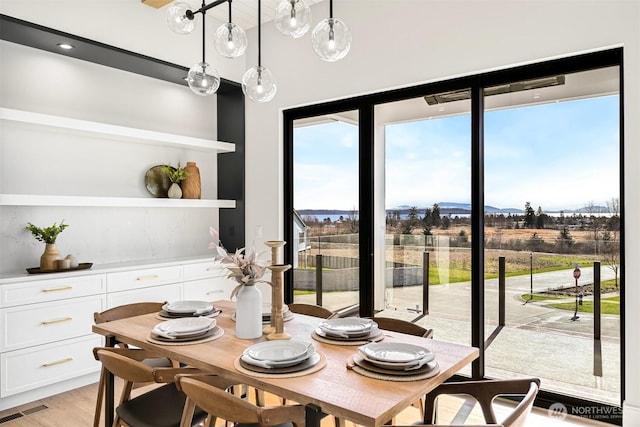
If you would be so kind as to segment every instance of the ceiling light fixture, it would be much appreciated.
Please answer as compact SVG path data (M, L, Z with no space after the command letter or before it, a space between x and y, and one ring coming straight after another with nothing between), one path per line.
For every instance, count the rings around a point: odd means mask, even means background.
M72 44L61 42L63 43L58 43L57 46L58 47L61 49L66 50L70 50L74 48L76 46L70 45Z
M210 95L216 91L220 83L220 78L215 68L205 62L205 15L207 10L227 2L229 7L229 22L219 27L215 33L214 45L219 54L228 58L237 58L245 53L247 46L247 36L243 29L232 23L231 8L232 0L216 0L209 4L202 0L202 6L197 10L191 10L189 3L175 2L168 7L167 25L177 34L190 34L195 28L195 15L199 13L203 15L202 34L202 61L190 68L187 80L191 89L198 95ZM345 57L350 49L352 37L349 29L343 22L333 17L333 0L330 0L330 17L320 22L313 31L312 40L314 50L325 61L334 62ZM261 0L258 0L258 64L245 72L242 79L242 90L248 98L256 102L269 102L275 95L277 89L273 73L261 64ZM281 0L276 11L275 24L281 33L293 38L299 38L310 29L311 11L305 0Z
M329 0L330 10L329 18L323 20L317 24L312 33L312 42L315 52L319 55L322 60L329 62L335 62L345 57L350 50L352 38L351 32L345 23L337 19L333 18L333 0Z
M276 83L271 71L261 65L261 0L258 0L258 65L251 68L244 73L242 80L242 89L245 95L252 101L261 103L271 101L276 94L277 88Z
M275 25L282 34L294 38L298 38L304 35L310 29L311 16L311 12L307 3L303 0L282 0L279 4L276 10L275 21Z

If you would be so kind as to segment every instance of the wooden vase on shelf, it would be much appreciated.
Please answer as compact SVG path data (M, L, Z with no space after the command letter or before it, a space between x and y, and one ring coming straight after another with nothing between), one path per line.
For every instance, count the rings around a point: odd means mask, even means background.
M55 243L46 243L45 250L40 259L40 270L57 270L57 260L61 257L58 251Z
M183 180L181 184L182 194L182 198L187 199L201 199L201 182L199 169L195 162L187 162L184 170L188 173L187 177Z

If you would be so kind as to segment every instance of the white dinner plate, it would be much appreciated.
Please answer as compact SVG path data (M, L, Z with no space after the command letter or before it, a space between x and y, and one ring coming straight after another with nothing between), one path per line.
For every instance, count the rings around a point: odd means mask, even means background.
M276 362L294 360L307 355L310 349L313 349L313 345L314 344L298 340L285 340L281 341L267 341L255 344L245 350L244 353L253 359L271 362Z
M426 364L430 363L434 361L435 357L433 353L429 353L423 358L406 362L387 362L369 358L362 352L359 351L358 354L362 359L371 364L376 366L390 370L404 371L415 370L420 368Z
M186 313L201 314L209 312L214 309L213 305L209 302L203 301L188 301L176 301L168 303L163 305L162 309L170 313Z
M400 363L413 362L422 359L429 354L433 354L427 348L416 345L405 343L399 343L389 342L387 343L372 343L362 346L358 350L361 352L369 359L385 362L394 363Z
M350 317L343 318L327 319L322 321L318 326L324 333L331 335L345 337L368 335L373 327L377 327L376 323L370 319Z
M182 336L191 334L195 334L209 330L216 326L216 319L204 317L190 317L186 318L181 318L169 320L156 325L153 330L157 333L172 336Z

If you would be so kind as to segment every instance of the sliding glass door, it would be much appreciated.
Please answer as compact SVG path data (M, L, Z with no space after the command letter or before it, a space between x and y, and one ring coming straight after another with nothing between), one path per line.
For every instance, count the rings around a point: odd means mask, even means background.
M490 337L486 350L486 376L499 378L523 375L540 377L545 388L559 393L615 404L621 400L620 339L620 122L619 67L609 67L575 73L559 74L525 82L512 82L485 89L485 303L486 335Z
M476 378L507 378L528 375L543 378L540 402L565 404L568 412L612 422L620 422L620 407L624 397L623 319L624 307L624 204L622 180L622 48L582 55L284 111L285 240L298 242L286 247L285 260L296 268L286 274L286 301L314 302L349 315L398 317L433 329L436 339L477 346L481 356L461 375ZM592 408L591 414L580 413L580 408Z

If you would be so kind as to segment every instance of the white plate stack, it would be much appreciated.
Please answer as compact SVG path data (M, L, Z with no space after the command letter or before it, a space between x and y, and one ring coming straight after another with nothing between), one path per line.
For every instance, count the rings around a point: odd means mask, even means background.
M245 349L240 359L244 364L247 369L256 370L260 372L276 371L289 372L305 369L314 365L320 360L320 356L316 351L312 343L299 340L284 340L280 341L267 341L259 343Z
M370 319L353 317L347 317L345 318L340 318L328 319L321 321L316 330L316 334L324 338L345 341L351 341L366 340L378 336L380 332L377 323Z
M154 327L151 332L151 337L156 340L168 342L174 342L193 341L203 339L215 334L218 328L215 319L203 317L186 317L166 321L159 324Z
M413 344L388 342L389 343L369 343L358 348L358 357L354 361L364 368L368 368L377 367L376 371L382 372L395 371L428 371L436 366L435 360L435 355L427 348ZM360 361L364 363L358 363Z
M195 301L185 300L183 301L176 301L164 304L160 313L161 317L172 318L195 317L204 316L210 316L218 312L211 302L203 301Z

